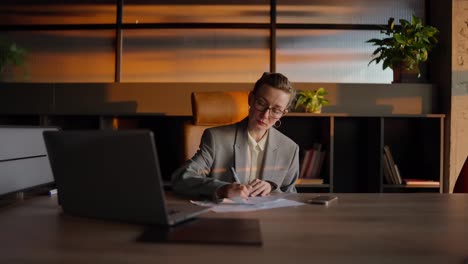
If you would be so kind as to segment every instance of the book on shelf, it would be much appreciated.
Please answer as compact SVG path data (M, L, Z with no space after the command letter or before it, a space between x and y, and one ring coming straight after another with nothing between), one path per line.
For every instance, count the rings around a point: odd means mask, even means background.
M440 182L438 181L423 179L403 179L403 182L408 186L416 186L414 187L421 186L429 186L438 187L440 186Z
M310 179L299 178L298 180L297 178L296 185L304 185L311 184L309 185L318 184L323 184L323 179L320 178Z
M395 184L395 182L392 175L392 170L391 172L390 167L388 159L386 154L384 152L383 155L383 172L385 180L387 184Z
M314 163L314 166L309 176L312 178L319 178L320 176L324 161L325 155L326 154L325 151L321 150L316 152L317 156Z
M396 173L396 177L398 184L403 184L403 181L401 177L400 172L398 168L397 164L394 164L394 169Z
M313 151L310 149L306 150L305 149L304 159L303 157L301 169L300 171L300 175L299 178L305 178L306 172L308 168L310 165L311 159L312 161Z
M392 184L402 184L403 182L399 171L397 165L396 165L392 154L389 146L385 145L384 148L384 162L386 161L387 163L389 176L391 179ZM385 162L384 165L385 167Z
M300 174L300 178L304 179L315 178L319 178L320 176L322 166L324 161L325 155L325 151L322 150L322 144L318 143L314 143L313 148L306 150L302 163Z

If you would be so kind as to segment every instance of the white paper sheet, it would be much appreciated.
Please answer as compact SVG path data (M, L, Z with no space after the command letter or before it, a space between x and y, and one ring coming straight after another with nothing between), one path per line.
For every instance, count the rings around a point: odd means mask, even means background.
M256 197L250 197L246 202L241 199L223 199L222 203L217 203L209 201L190 201L193 203L200 206L208 206L212 207L210 211L217 212L247 212L252 211L269 209L276 208L294 206L299 206L305 204L303 203L286 199L284 199L285 195L270 195L272 196Z

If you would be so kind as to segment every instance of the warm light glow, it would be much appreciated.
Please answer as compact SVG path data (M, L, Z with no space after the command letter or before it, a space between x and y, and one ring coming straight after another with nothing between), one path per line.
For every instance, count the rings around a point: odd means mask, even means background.
M380 98L376 100L376 105L385 106L392 105L397 106L392 108L392 114L420 114L424 112L422 98L421 96L414 96L402 97L392 97Z
M21 70L17 69L14 76L7 76L12 80L28 82L114 82L115 62L114 45L115 33L111 30L95 30L93 31L22 31L8 34L9 38L10 37L27 50L26 65L29 75L25 79Z
M56 4L50 3L48 4L26 5L22 4L14 5L4 5L0 4L0 24L83 24L106 23L115 23L116 19L116 4Z
M268 30L243 30L221 29L211 30L200 29L180 30L175 29L171 30L140 30L124 31L122 75L122 82L146 81L151 82L253 82L258 78L258 74L269 70Z
M132 5L131 2L124 5L124 23L186 23L190 22L195 23L205 23L209 22L226 23L269 23L270 19L269 15L269 1L265 1L265 5L251 5L233 4L225 5L221 4L217 5L155 5Z

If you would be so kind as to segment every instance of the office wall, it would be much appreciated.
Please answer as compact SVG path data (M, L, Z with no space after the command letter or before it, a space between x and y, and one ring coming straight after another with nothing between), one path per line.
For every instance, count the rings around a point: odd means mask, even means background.
M450 159L450 190L453 190L457 178L468 155L468 49L468 26L466 22L468 19L468 2L460 0L453 0L452 37L452 73L450 117L451 126L450 137L450 146L449 144L451 158Z

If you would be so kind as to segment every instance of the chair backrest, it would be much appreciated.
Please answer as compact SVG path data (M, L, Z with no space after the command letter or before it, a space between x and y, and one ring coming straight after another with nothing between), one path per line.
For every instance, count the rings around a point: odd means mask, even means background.
M454 187L454 193L468 193L468 155L461 170Z
M231 124L239 121L248 116L248 97L249 91L235 91L221 92L193 92L191 95L193 122L184 126L184 160L190 159L195 154L199 147L201 137L205 129L210 127Z

